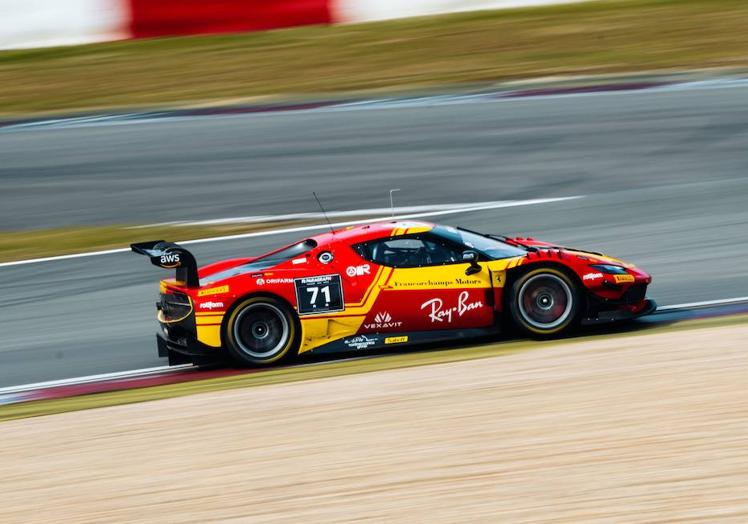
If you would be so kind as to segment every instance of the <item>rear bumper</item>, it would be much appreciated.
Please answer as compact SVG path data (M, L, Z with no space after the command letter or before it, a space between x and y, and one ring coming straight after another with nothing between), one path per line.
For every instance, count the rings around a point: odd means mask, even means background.
M220 348L207 345L198 338L200 332L192 298L185 293L172 290L161 293L160 298L156 305L159 328L157 332L157 348L159 357L167 357L170 365L192 362L199 363L219 360L221 353Z
M169 359L169 365L173 365L194 362L202 362L220 360L220 350L201 343L189 332L176 326L171 326L165 329L163 328L156 335L157 348L159 357L165 357Z

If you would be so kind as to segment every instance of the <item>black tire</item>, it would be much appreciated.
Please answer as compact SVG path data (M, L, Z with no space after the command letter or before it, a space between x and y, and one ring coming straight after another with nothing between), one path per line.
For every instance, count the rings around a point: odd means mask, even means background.
M225 326L226 349L233 360L242 366L265 366L278 363L297 355L299 341L299 331L294 314L284 302L268 296L256 296L243 299L231 312Z
M547 338L559 335L577 326L581 303L578 286L572 278L563 271L548 267L542 267L523 274L513 283L509 300L509 309L514 324L523 332L537 338Z

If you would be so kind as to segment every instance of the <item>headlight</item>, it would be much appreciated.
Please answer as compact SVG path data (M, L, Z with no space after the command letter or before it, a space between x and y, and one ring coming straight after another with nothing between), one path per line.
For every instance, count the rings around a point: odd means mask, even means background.
M615 265L598 264L600 265L590 265L590 267L594 269L603 273L617 275L623 275L628 274L624 267Z

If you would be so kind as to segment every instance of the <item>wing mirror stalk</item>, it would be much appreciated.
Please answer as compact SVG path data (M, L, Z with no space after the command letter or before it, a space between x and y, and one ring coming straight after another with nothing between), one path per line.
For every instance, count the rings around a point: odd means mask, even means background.
M472 250L468 250L462 253L462 260L471 264L465 269L465 274L469 276L481 272L482 268L478 263L479 256L477 252Z

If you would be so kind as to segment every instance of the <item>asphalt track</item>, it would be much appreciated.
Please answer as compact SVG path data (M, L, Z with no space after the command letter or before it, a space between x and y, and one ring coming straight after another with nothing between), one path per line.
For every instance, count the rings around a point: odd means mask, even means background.
M401 187L400 203L410 205L585 195L581 199L530 206L461 213L440 217L440 221L493 232L526 234L578 247L593 248L635 261L656 276L650 294L663 305L748 295L748 87L700 89L672 89L598 95L534 98L437 106L410 107L195 118L87 127L43 128L0 131L0 229L8 230L92 223L145 223L315 211L312 189L334 210L385 206L389 187ZM165 274L138 257L126 253L0 268L0 387L47 380L157 366L153 340L155 281ZM295 234L198 244L191 246L201 262L262 250L299 237Z

